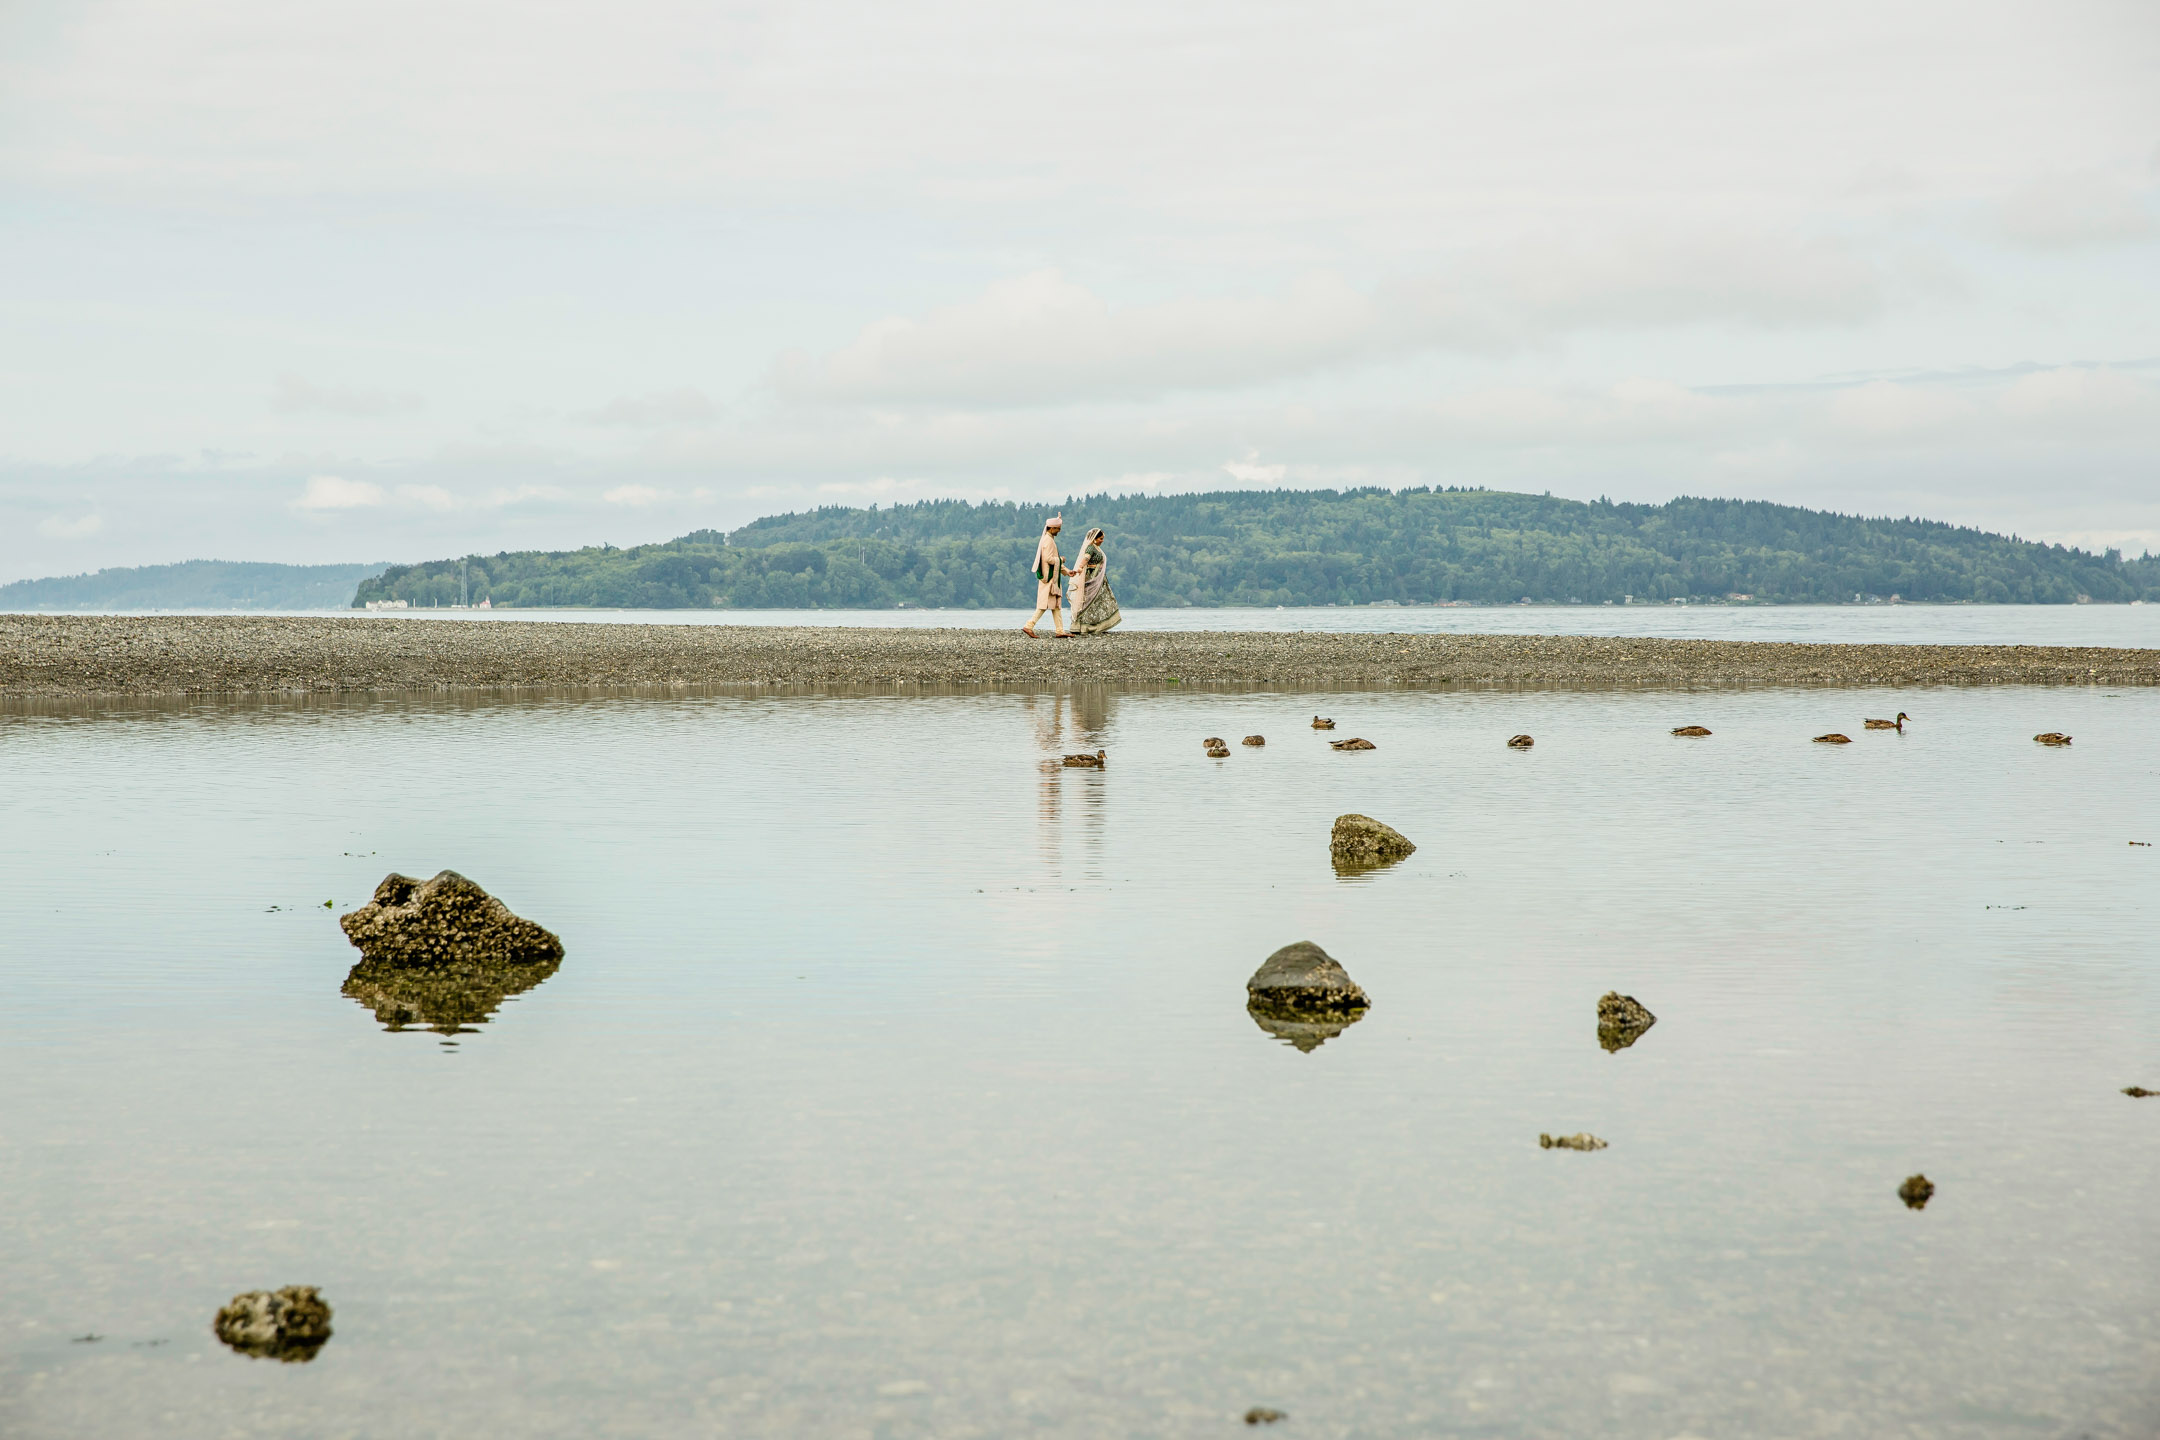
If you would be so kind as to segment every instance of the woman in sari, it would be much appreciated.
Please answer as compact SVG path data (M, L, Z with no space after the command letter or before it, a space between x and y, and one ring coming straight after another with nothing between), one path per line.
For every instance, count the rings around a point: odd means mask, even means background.
M1081 551L1072 570L1072 632L1076 634L1102 634L1117 626L1122 618L1115 598L1107 582L1107 567L1103 547L1104 533L1101 528L1088 531Z

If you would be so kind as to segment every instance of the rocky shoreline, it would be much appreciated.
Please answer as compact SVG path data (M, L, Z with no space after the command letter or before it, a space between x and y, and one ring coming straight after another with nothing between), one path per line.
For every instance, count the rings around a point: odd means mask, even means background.
M2160 685L2160 650L2022 646L1866 645L1580 637L1279 632L1165 632L1035 641L1005 630L473 621L395 617L67 616L0 614L0 697L369 693L512 688L620 688L676 685L901 687L923 685L1042 690L1078 684L1245 684L1292 690L1366 685L1659 688L1736 686Z

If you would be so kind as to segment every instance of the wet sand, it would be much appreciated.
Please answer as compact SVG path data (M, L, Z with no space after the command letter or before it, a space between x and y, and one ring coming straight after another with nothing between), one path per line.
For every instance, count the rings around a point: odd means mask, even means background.
M1293 690L1351 685L1690 688L1725 686L2160 685L2160 650L2079 647L1856 645L1534 636L1190 632L1126 633L1059 641L988 630L592 624L373 617L84 616L0 615L0 696L178 695L396 692L517 687L624 687L662 685L950 685L1045 690L1071 684L1256 684Z

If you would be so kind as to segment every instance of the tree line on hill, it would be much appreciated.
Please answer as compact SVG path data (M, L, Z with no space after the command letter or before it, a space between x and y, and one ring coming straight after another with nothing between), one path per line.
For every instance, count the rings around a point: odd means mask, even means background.
M1122 603L1137 607L1569 602L1746 597L1761 603L1847 603L1858 597L1969 603L2066 603L2160 599L2160 555L2133 560L1917 519L1864 518L1761 502L1682 497L1659 506L1480 490L1341 491L1254 491L1155 496L1087 496L1055 506L933 501L882 508L831 507L757 520L729 534L704 529L663 544L557 552L507 552L393 567L360 585L353 604L399 599L418 606L488 599L495 606L588 606L645 608L1029 608L1034 594L1029 569L1042 516L1062 508L1068 557L1087 527L1105 528L1112 583Z
M338 609L350 604L358 583L385 570L384 564L291 565L278 563L196 560L173 564L106 568L93 573L20 580L0 586L0 610L39 611L151 610L156 609L259 610Z

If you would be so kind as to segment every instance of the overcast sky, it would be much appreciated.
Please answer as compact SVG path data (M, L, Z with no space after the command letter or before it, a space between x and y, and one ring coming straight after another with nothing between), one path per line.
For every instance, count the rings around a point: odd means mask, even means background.
M1263 485L1466 484L1655 501L1688 492L1946 519L2082 544L2160 550L2160 7L2151 0L1435 3L584 0L5 0L0 5L0 579L178 559L366 560L655 539L822 503Z

